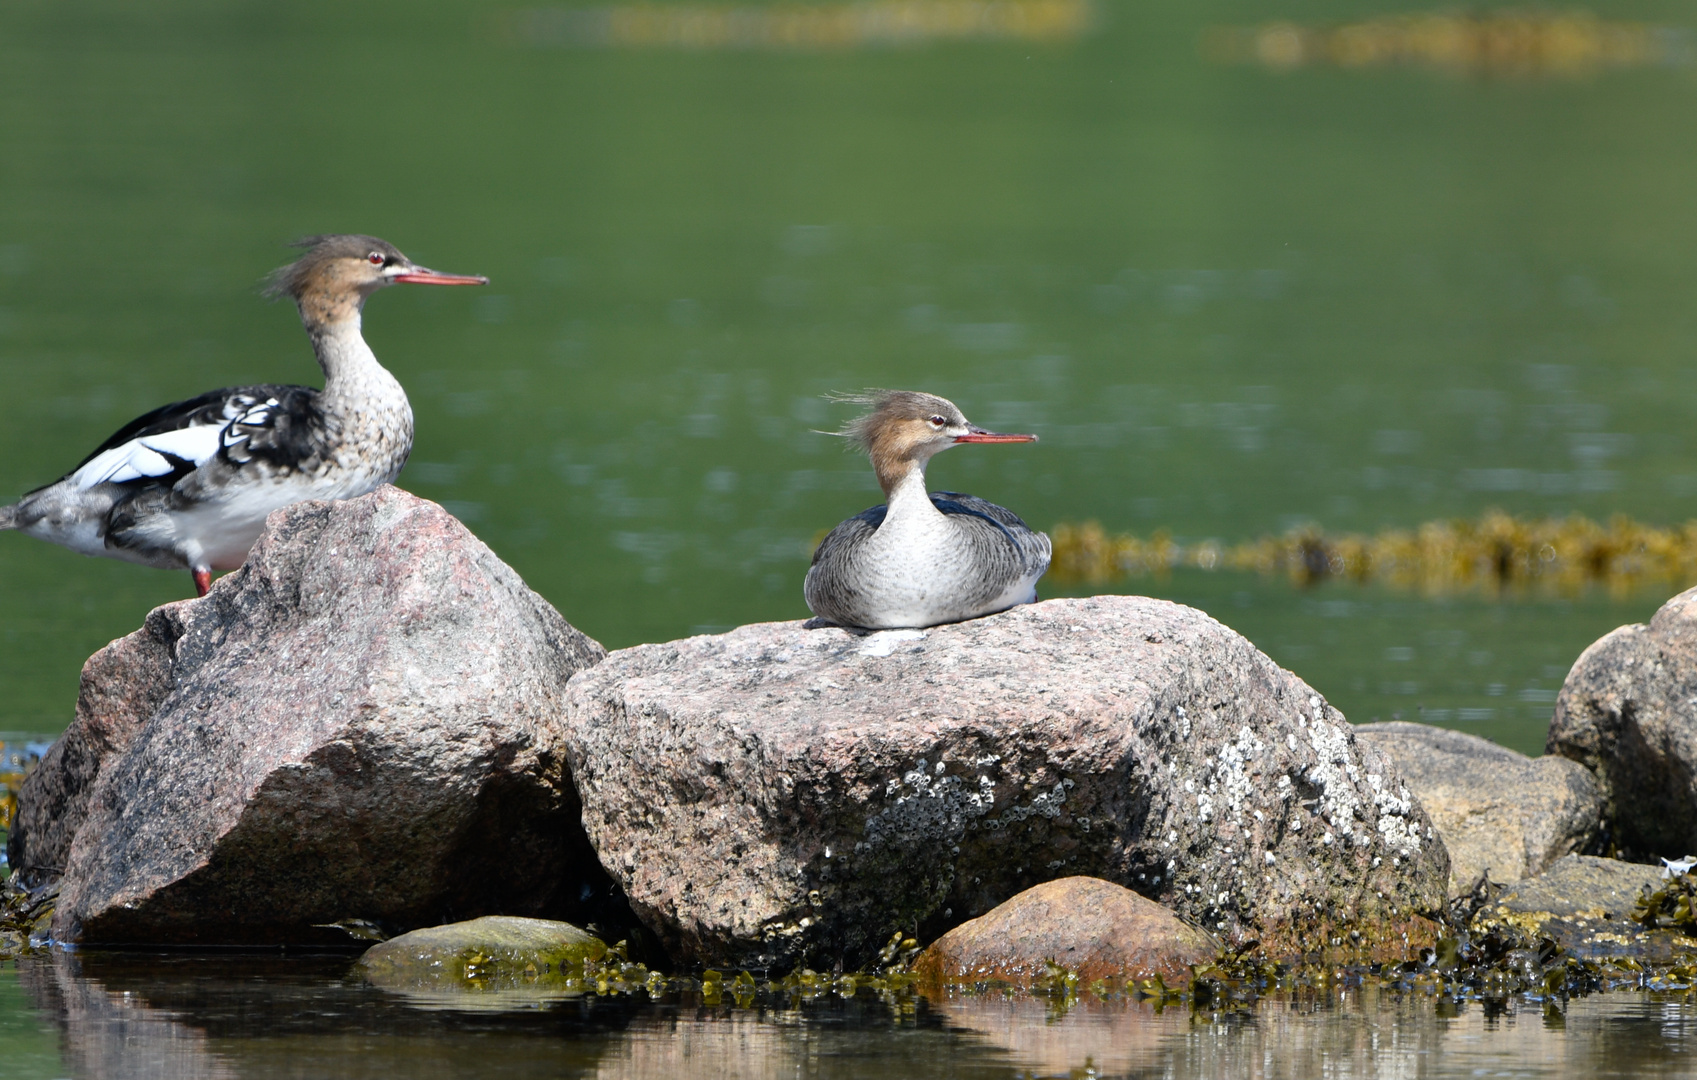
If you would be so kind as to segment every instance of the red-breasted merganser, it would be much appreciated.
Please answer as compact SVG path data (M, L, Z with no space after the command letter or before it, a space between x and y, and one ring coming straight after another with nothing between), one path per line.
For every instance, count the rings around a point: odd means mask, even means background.
M871 411L840 430L868 453L887 501L841 523L827 535L816 551L803 589L812 613L837 625L870 629L919 628L986 615L1035 600L1035 584L1050 564L1051 544L1048 535L1031 530L1014 512L973 496L950 492L926 492L924 469L931 456L958 443L1035 442L1036 435L992 433L972 425L952 402L932 394L902 391L880 391L844 399L873 406Z
M485 277L442 274L417 265L384 240L362 235L328 235L303 238L304 256L270 275L266 294L293 298L325 376L325 389L269 384L222 389L163 407L133 420L105 441L70 474L0 510L0 529L15 529L88 555L109 556L156 567L190 569L198 595L206 595L212 571L240 567L271 511L302 500L351 498L396 478L411 451L414 428L409 401L399 383L377 360L360 333L363 303L374 291L395 283L458 285L487 284Z

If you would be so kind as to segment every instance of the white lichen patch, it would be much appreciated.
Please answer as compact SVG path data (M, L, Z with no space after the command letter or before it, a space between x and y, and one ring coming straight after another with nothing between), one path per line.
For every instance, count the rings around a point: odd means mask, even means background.
M1393 793L1378 773L1369 773L1366 778L1379 816L1377 827L1387 846L1400 856L1409 857L1419 851L1421 844L1418 825L1410 821L1409 816L1413 809L1413 802L1405 788Z
M1209 791L1198 797L1199 806L1206 800L1218 800L1227 816L1234 822L1240 822L1255 793L1255 785L1250 772L1267 747L1248 727L1243 725L1234 741L1227 743L1220 749L1217 760L1211 760L1212 769L1210 778ZM1208 820L1213 807L1203 807L1202 820Z
M1317 760L1306 771L1306 780L1320 789L1319 810L1325 821L1335 829L1347 835L1355 834L1355 822L1361 807L1349 774L1354 767L1350 760L1348 735L1334 724L1324 723L1316 715L1316 722L1308 730L1309 739Z

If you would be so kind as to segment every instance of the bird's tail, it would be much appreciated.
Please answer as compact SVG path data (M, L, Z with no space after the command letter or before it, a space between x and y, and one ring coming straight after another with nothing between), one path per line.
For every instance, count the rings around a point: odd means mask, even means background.
M15 504L10 506L0 507L0 530L17 529L18 506Z

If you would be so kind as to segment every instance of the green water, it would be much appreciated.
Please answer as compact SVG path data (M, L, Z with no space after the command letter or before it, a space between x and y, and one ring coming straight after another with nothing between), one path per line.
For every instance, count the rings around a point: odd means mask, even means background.
M1481 512L1627 514L1657 524L1697 517L1697 274L1697 66L1648 65L1571 77L1215 65L1197 47L1209 26L1358 18L1406 9L1334 1L1098 3L1096 29L1074 42L971 41L811 52L534 47L508 31L517 4L10 0L0 6L0 485L7 498L57 477L133 414L219 385L318 379L292 310L260 300L255 283L306 232L372 231L431 267L491 276L487 290L394 289L370 302L366 335L413 396L419 441L401 484L449 506L573 622L611 647L805 613L799 589L813 537L878 498L867 468L816 431L847 418L820 395L880 384L945 393L981 425L1039 432L1039 445L961 448L934 462L932 482L1008 504L1039 527L1094 518L1110 529L1234 541L1312 521L1358 531ZM924 1005L911 1015L852 1005L762 1013L581 1003L514 1019L413 1012L319 964L207 966L156 958L70 970L59 960L0 970L0 1075L165 1075L679 1074L680 1053L742 1075L1014 1075L1111 1065L1109 1073L1313 1075L1647 1074L1673 1069L1693 1037L1684 999L1612 994L1552 1011L1532 1000L1444 1013L1426 999L1271 1002L1223 1018L1088 1008L1067 1016ZM1190 573L1117 585L1197 604L1239 629L1357 719L1426 718L1536 752L1564 671L1590 640L1652 612L1668 593L1432 602L1393 591ZM10 533L0 537L0 729L54 734L70 719L82 659L188 588L188 576L87 560ZM1598 17L1688 27L1688 7L1650 0L1596 6Z
M1040 445L960 448L934 463L933 482L1002 501L1042 528L1064 520L1233 541L1310 520L1360 530L1482 511L1626 513L1660 524L1697 515L1697 459L1688 433L1696 406L1697 68L1650 66L1575 78L1460 76L1404 68L1268 70L1206 62L1197 45L1209 25L1370 15L1344 2L1099 4L1097 30L1074 43L969 42L804 53L529 47L502 30L502 6L436 2L123 4L11 0L0 11L0 367L9 412L0 433L0 491L17 493L57 477L121 422L151 406L235 381L318 378L291 310L257 298L256 279L288 256L279 242L310 231L369 230L433 267L492 276L488 290L392 289L368 306L367 337L413 396L419 441L401 484L450 506L573 622L612 647L804 612L799 586L814 535L878 499L868 470L815 430L846 418L820 394L876 384L949 394L980 424L1040 432ZM1297 669L1353 718L1471 710L1471 729L1535 751L1537 710L1582 645L1666 598L1426 605L1411 599L1225 578L1120 585L1199 601ZM69 719L81 659L187 588L187 576L94 561L11 534L0 538L0 727L55 732ZM1647 2L1598 6L1599 16L1678 25L1685 7Z

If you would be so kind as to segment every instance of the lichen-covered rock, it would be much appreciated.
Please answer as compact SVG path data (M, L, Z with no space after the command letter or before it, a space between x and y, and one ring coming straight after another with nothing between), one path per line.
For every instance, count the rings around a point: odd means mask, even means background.
M1548 936L1580 957L1630 956L1657 961L1669 960L1679 952L1689 952L1695 942L1676 931L1648 929L1629 917L1644 888L1657 889L1664 884L1661 867L1588 856L1570 855L1559 860L1541 874L1510 886L1474 915L1473 928L1483 931L1501 922L1534 937Z
M992 981L1024 986L1054 978L1052 964L1064 969L1083 987L1100 980L1123 989L1127 982L1154 979L1171 988L1189 984L1192 966L1217 959L1222 945L1210 935L1186 923L1160 905L1114 883L1091 877L1070 877L1048 882L1024 891L985 914L955 927L922 952L911 968L923 983L943 985Z
M442 508L389 486L357 500L300 504L274 513L244 568L220 580L206 598L169 604L150 613L143 628L103 650L86 666L79 712L72 728L23 785L12 857L35 873L62 874L53 932L62 942L233 943L350 943L343 933L316 925L367 918L405 929L493 911L572 916L577 897L606 883L577 823L579 810L554 730L569 677L604 655Z
M1638 855L1676 858L1697 852L1697 588L1670 598L1648 623L1622 626L1592 644L1574 664L1558 697L1545 751L1569 758L1591 769L1600 783L1605 819L1617 846Z
M582 978L584 961L599 961L609 953L605 943L586 931L566 922L506 916L485 916L478 919L416 930L370 947L358 962L362 973L373 985L396 990L489 991L537 985L555 985Z
M1355 741L1349 724L1313 690L1204 613L1160 600L1114 596L1048 601L956 625L864 635L779 622L616 652L569 687L568 749L589 836L639 916L678 959L742 966L868 964L895 931L931 938L1045 880L1083 874L1120 882L1230 941L1301 947L1310 928L1343 920L1371 929L1442 906L1449 867L1441 842L1389 761Z
M1557 859L1584 848L1598 835L1602 804L1596 782L1587 769L1565 758L1547 755L1536 760L1468 733L1405 722L1392 722L1356 726L1355 736L1392 760L1435 825L1451 858L1450 893L1453 897L1472 888L1487 871L1494 883L1505 884L1538 874Z

